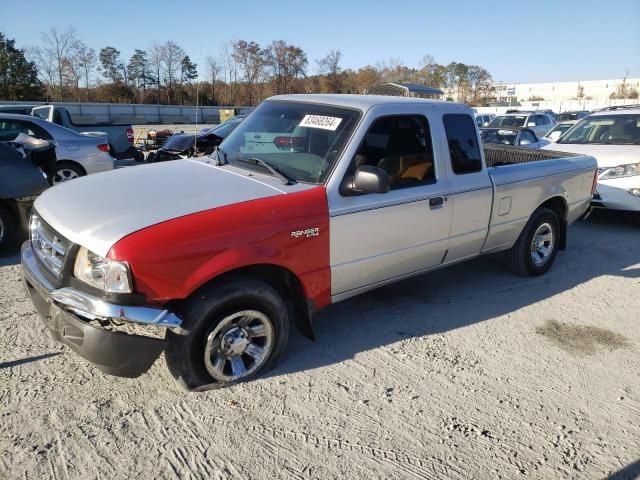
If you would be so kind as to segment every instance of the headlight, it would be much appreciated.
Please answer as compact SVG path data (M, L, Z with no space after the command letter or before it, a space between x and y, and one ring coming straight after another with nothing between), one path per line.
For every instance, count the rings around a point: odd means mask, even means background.
M129 269L127 264L102 257L90 251L83 247L81 247L77 254L74 269L74 276L80 280L85 282L95 287L110 293L132 293Z
M623 165L615 167L608 169L600 179L602 180L619 178L640 175L640 163L635 163L633 164Z

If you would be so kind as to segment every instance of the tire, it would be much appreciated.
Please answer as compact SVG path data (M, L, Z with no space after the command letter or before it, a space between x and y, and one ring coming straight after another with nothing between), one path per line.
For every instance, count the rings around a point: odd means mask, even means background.
M205 286L192 295L179 310L184 323L176 331L168 330L166 334L167 346L165 357L170 372L182 387L188 390L201 390L228 386L252 379L272 368L286 347L289 331L289 319L285 302L271 286L253 277L242 275L232 275L221 281L217 281Z
M135 149L135 151L134 158L136 162L143 162L145 159L144 153L140 150L139 149Z
M154 160L155 156L155 152L149 152L146 158L146 161L149 163L156 161Z
M512 272L524 276L538 276L544 274L551 268L558 251L560 239L560 222L555 212L546 208L539 208L532 215L514 246L506 252L506 260L507 268Z
M64 161L56 162L56 174L54 175L52 183L54 185L68 181L77 178L81 177L86 175L82 168L75 164L71 162Z
M0 204L0 253L4 253L14 244L19 227L14 214L6 205Z

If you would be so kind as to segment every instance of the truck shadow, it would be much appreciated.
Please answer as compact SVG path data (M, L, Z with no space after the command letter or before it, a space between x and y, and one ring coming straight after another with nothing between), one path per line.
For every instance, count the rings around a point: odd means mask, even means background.
M533 278L519 277L507 272L501 255L488 256L381 288L331 306L317 314L313 320L317 342L311 342L300 335L291 335L288 353L271 375L278 375L317 368L353 358L356 354L408 338L434 335L499 317L559 294L600 276L615 276L640 279L640 219L633 216L603 211L570 227L567 251L559 253L552 269L544 276Z

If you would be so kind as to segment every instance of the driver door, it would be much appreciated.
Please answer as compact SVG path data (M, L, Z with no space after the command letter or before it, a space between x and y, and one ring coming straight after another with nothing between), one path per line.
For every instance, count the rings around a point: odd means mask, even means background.
M448 185L446 175L435 168L442 163L435 161L430 118L427 113L378 117L372 122L351 161L342 183L347 185L358 166L371 165L385 170L390 178L390 191L386 193L359 194L342 189L340 195L330 195L331 275L332 295L337 301L394 280L440 265L445 257L454 206L447 199Z

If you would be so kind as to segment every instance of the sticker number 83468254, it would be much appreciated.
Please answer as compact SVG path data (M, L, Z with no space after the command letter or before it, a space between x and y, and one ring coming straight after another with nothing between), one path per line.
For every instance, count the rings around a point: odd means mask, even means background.
M337 129L343 119L335 117L316 115L305 115L299 125L300 127L315 128L333 131Z

